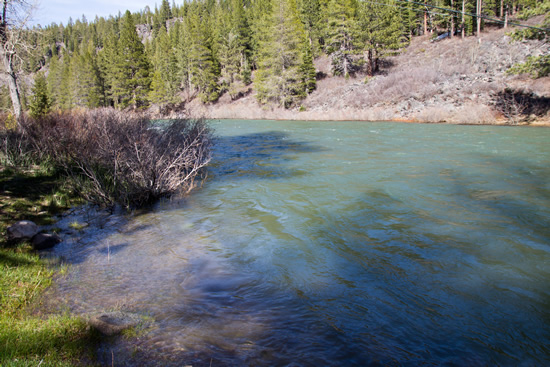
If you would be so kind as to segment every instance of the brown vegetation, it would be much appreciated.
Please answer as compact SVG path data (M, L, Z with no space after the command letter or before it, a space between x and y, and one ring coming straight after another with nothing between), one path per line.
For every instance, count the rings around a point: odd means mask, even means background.
M15 142L19 145L4 146L2 150L18 149L22 140L26 145L22 152L41 159L50 158L56 166L62 168L68 175L81 196L93 203L111 207L117 203L129 207L141 206L162 197L179 192L189 192L195 185L195 179L201 175L202 169L210 160L211 132L203 120L185 120L179 119L162 123L152 124L149 118L107 109L78 113L61 113L53 114L37 119L21 118L19 131L8 133L11 140L3 139L5 143Z
M315 61L318 72L317 90L304 100L301 107L291 110L262 106L257 103L253 93L235 101L221 101L212 105L187 104L187 112L214 118L321 120L386 120L457 123L461 124L498 123L518 124L550 121L549 107L539 102L550 99L550 77L532 79L525 76L512 76L505 73L514 64L524 61L526 57L550 52L550 43L538 40L515 42L507 34L507 30L502 29L486 32L481 38L470 37L463 40L458 37L433 43L428 36L413 39L412 44L399 55L387 59L382 63L380 73L370 78L360 71L354 78L328 77L330 61L326 56ZM523 100L529 105L513 113L505 111L500 107L506 90L533 97Z

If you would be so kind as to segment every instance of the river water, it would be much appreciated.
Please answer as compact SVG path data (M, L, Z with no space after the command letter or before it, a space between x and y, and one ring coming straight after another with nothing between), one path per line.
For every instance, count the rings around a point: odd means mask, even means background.
M217 135L209 176L203 187L184 200L161 203L150 212L127 217L110 217L101 227L66 242L55 251L71 265L69 273L56 281L54 300L59 307L83 314L116 309L148 315L154 324L135 339L120 338L101 345L99 360L106 365L238 366L290 366L441 365L471 366L494 365L550 365L550 129L511 127L430 125L394 123L242 121L232 120L212 123Z

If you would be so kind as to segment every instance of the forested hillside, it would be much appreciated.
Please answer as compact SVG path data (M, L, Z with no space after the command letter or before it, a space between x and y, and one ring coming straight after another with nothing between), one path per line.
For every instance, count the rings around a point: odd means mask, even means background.
M466 37L477 33L477 0L431 0L421 3L403 0L362 1L358 0L197 0L176 4L163 0L157 9L146 8L135 14L128 12L105 18L69 20L67 24L38 27L26 33L26 44L32 46L20 50L22 72L38 80L45 77L46 91L37 91L48 98L49 107L57 109L92 108L110 106L120 109L141 109L153 106L172 106L177 109L190 102L215 103L223 96L225 100L234 101L252 93L259 104L284 108L299 108L308 95L315 90L320 79L331 76L363 80L380 72L381 61L406 49L415 36L429 35L435 37L445 32L454 37ZM526 0L483 0L480 12L485 17L478 27L499 27L518 11L544 15L550 7L550 1ZM9 109L7 87L2 88L2 106ZM27 106L32 104L30 86L22 92ZM545 38L545 33L532 30L526 37ZM326 70L318 69L319 60L329 60Z

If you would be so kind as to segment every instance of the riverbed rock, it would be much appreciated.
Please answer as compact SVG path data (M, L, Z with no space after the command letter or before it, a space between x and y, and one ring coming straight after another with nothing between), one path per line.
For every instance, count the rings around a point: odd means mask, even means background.
M39 231L39 227L35 223L31 221L24 220L18 222L7 228L7 237L8 241L12 243L16 243L25 240L29 240L33 238Z
M114 312L104 313L93 317L89 320L88 324L97 330L102 334L106 336L111 336L116 335L129 328L137 326L141 320L139 315L117 311L119 312Z
M36 250L43 250L48 249L53 247L62 241L61 239L58 235L54 234L42 233L37 233L32 239L32 245L35 251Z

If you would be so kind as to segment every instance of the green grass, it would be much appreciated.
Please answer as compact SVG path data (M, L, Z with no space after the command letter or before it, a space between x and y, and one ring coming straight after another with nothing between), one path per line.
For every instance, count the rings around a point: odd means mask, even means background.
M70 193L63 189L60 177L44 169L22 170L6 169L0 166L0 230L1 234L0 247L0 366L72 366L91 362L93 348L97 342L97 335L89 329L83 320L67 315L35 315L30 313L30 305L36 310L40 299L40 294L51 284L54 273L65 268L55 268L33 252L28 244L10 248L5 247L5 229L13 222L24 219L32 220L39 224L48 224L53 222L52 215L64 210L77 201Z

